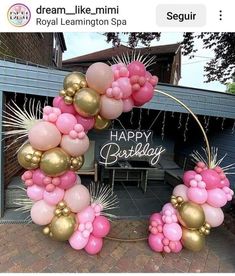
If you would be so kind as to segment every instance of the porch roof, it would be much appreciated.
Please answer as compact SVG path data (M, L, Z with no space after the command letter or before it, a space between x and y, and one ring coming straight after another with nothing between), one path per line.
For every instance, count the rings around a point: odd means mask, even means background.
M0 91L16 93L54 97L59 94L57 93L62 87L64 76L68 74L68 71L66 71L27 64L20 64L4 60L0 60ZM188 87L178 86L160 83L156 88L168 93L182 101L198 115L202 115L220 117L235 119L235 95L227 93L218 92ZM187 113L185 109L177 104L171 99L156 93L151 101L142 107L148 109Z

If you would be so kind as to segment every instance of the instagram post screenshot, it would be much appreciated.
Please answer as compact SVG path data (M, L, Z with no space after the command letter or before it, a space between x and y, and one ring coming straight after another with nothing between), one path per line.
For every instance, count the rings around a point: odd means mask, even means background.
M229 273L235 272L235 53L235 33L233 1L161 0L136 1L114 0L82 0L58 1L0 0L0 236L0 273L7 273Z

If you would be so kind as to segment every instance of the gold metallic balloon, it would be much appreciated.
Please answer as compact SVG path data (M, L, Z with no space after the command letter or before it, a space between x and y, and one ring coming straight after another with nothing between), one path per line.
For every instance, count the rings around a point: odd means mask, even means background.
M100 95L95 91L89 88L83 88L76 92L76 93L73 100L74 100L74 107L77 112L81 115L85 117L89 117L94 116L99 113L100 107Z
M106 119L100 116L102 115L98 114L95 118L95 122L94 127L96 130L102 130L106 129L110 126L111 122L109 119Z
M50 229L47 225L43 230L43 234L45 235L49 235L50 231Z
M34 149L30 144L25 144L19 151L17 155L18 161L21 166L26 169L35 169L39 167L40 157L41 154L42 156L42 152L39 151Z
M69 74L65 77L64 82L64 89L66 90L71 87L75 87L74 84L80 85L78 86L81 87L81 81L84 85L84 81L86 84L86 79L84 74L79 72L73 72Z
M64 201L60 201L57 205L58 208L62 210L63 209L66 207L66 202Z
M84 156L82 155L77 157L72 157L70 161L71 165L70 164L70 169L74 171L77 171L83 166L84 162Z
M44 153L41 158L40 168L46 175L51 176L55 176L53 177L59 176L66 172L69 168L70 164L70 156L64 151L60 148L57 147L49 150Z
M184 247L192 251L200 251L205 245L205 236L200 234L198 230L187 229L187 228L182 227L182 237L181 241Z
M52 219L50 229L52 236L55 240L61 241L65 241L69 239L74 232L75 230L76 222L74 214L71 214L67 216L63 216L63 215L59 217L56 216Z
M205 215L203 210L201 206L197 204L190 202L185 202L181 204L178 209L178 218L181 224L185 227L191 229L196 229L201 227L205 222Z

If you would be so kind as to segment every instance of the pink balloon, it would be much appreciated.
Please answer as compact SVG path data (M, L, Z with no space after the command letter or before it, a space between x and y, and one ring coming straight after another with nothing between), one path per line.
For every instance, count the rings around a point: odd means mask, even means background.
M98 254L101 250L103 246L103 239L101 238L96 237L92 235L90 235L87 245L85 246L85 250L88 254L93 255Z
M110 98L105 95L102 95L101 98L101 104L100 115L105 118L108 119L115 119L119 117L122 113L123 109L123 101L121 100L117 100L113 98Z
M66 191L65 190L65 194L64 199L67 204L68 207L71 208L72 212L76 213L80 212L85 208L89 206L90 202L90 194L88 189L83 185L74 185L74 186Z
M87 244L89 239L89 237L87 237L85 238L80 231L75 231L71 237L69 238L69 242L72 248L76 250L80 250L84 248Z
M55 206L52 206L48 204L43 200L38 200L40 201L35 202L31 209L31 215L32 221L36 224L41 225L45 225L49 224L54 216L54 214Z
M195 171L191 170L187 171L186 171L183 176L183 183L189 187L190 187L190 182L193 178L194 180L194 178L197 173Z
M89 147L89 140L86 134L83 139L76 138L74 139L72 138L68 135L63 135L61 141L60 145L62 149L66 152L71 156L75 157L83 155L88 149Z
M206 189L210 189L217 188L219 185L220 187L220 181L221 181L220 177L218 173L211 169L206 169L201 172L202 179L206 184Z
M104 63L98 62L97 63L93 63L87 70L86 74L86 78L89 88L91 88L101 94L104 94L109 87L111 87L112 83L114 79L113 73L111 67Z
M221 208L217 208L213 207L208 204L204 203L206 204L201 205L204 211L205 217L206 222L210 224L212 228L213 227L216 227L222 224L224 220L224 214Z
M144 65L144 64L138 61L134 61L132 62L127 66L129 73L129 77L136 75L139 76L145 76L146 74L146 69Z
M27 189L27 194L30 199L34 201L37 201L43 199L44 188L40 186L36 185L31 185L33 186L29 186Z
M123 95L122 98L125 99L129 97L130 97L130 96L132 92L132 87L130 81L131 80L127 77L122 77L117 80L116 81Z
M198 204L202 204L206 202L207 200L208 194L206 189L195 187L192 187L188 188L188 190L187 195L189 200L193 202Z
M171 251L174 253L177 253L181 251L183 247L180 241L173 241L175 242L171 241L170 242ZM172 243L174 243L174 246L171 246Z
M56 122L56 125L60 132L64 134L69 134L70 131L73 130L74 126L77 124L77 120L75 116L69 113L62 113L58 118Z
M65 104L64 99L62 97L58 96L54 98L53 102L53 106L58 108L60 109L62 113L69 113L75 115L76 113L76 112L72 104L70 105Z
M109 233L110 229L110 223L108 219L106 217L102 216L97 216L94 221L93 224L93 230L92 234L96 237L100 238L104 237Z
M229 187L230 187L230 183L227 177L226 178L220 181L220 186L219 184L218 188Z
M171 203L167 203L163 206L162 211L163 212L167 210L169 210L174 214L176 214L176 210Z
M45 190L43 195L44 201L51 205L56 205L63 199L64 195L64 190L60 188L56 187L53 191L49 192L48 192Z
M150 218L149 220L151 224L152 221L156 221L158 225L159 224L162 225L163 223L162 219L162 215L159 213L153 213Z
M163 227L163 233L166 238L172 241L179 241L181 239L182 235L182 229L178 223L171 223L169 224L165 224Z
M33 171L33 175L32 179L34 184L41 186L45 186L44 185L43 179L47 176L39 169L37 169Z
M173 193L174 196L179 196L183 198L185 200L183 201L188 201L187 193L188 189L188 187L183 184L179 184L181 185L178 185L174 188Z
M164 248L162 241L164 237L165 236L161 233L157 233L156 235L152 234L149 235L148 239L148 243L151 249L156 252L162 252L163 250L163 246Z
M87 222L93 222L95 218L95 214L94 209L90 206L89 206L83 210L79 213L78 213L76 217L78 222L79 223L83 223L83 224Z
M56 96L53 100L53 107L55 107L59 108L59 104L61 97L60 96Z
M76 115L77 123L82 125L83 126L85 131L87 131L93 128L94 124L95 124L95 120L94 117L86 117L86 118L80 115Z
M225 193L222 189L216 188L214 189L212 189L208 190L208 194L207 203L212 206L218 208L223 207L227 202L227 197Z
M150 101L152 98L154 94L154 90L152 85L150 83L146 82L138 91L132 93L132 98L133 98L135 105L137 102L137 105L141 104L142 105Z
M62 189L68 189L74 186L76 182L77 178L77 174L76 176L75 172L71 171L67 171L67 172L60 176L60 180L61 182L59 186ZM79 178L80 180L80 177Z
M28 135L29 141L32 147L37 150L46 151L50 149L54 148L58 146L61 140L61 135L59 131L55 125L49 122L38 122L30 129Z
M130 96L129 98L123 99L123 112L128 112L132 110L134 105L134 102L132 98Z

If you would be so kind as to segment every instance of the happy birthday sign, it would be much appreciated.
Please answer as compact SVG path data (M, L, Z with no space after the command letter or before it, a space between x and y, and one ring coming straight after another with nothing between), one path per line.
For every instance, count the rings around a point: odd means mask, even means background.
M128 160L132 159L137 160L142 160L147 157L151 165L154 166L158 163L161 155L165 150L162 146L155 147L152 142L152 138L153 134L152 131L130 130L110 130L110 140L101 147L100 152L100 158L99 163L106 165L114 165L117 161L122 160Z

